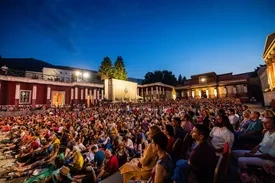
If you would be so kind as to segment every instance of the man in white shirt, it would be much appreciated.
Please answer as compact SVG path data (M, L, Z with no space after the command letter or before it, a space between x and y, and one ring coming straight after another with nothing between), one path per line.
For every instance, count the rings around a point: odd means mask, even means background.
M135 155L134 146L133 142L128 136L124 136L123 139L124 144L125 142L125 146L129 151L130 155Z
M250 151L251 150L236 150L232 152L232 154L238 161L239 168L243 168L246 169L248 165L254 165L258 166L263 167L267 165L270 167L275 166L275 118L269 117L268 118L264 118L263 121L264 129L267 130L261 143Z
M212 129L210 133L211 143L214 148L215 148L216 154L218 156L222 155L224 146L224 145L227 141L231 149L232 148L234 141L234 137L233 128L229 121L228 117L226 116L218 115L216 118L216 126Z
M234 128L234 130L239 121L239 119L238 115L235 114L235 110L231 108L229 109L228 110L228 117L231 124L232 124Z

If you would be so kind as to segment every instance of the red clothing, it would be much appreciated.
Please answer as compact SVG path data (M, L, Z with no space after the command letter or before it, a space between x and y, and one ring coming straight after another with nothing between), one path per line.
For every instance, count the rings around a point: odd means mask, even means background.
M175 143L175 139L176 138L172 137L168 139L167 147L166 148L168 153L171 155L173 149L174 141Z
M40 144L36 141L32 142L31 145L32 149L34 149L34 150L40 147Z
M112 155L112 156L107 164L107 171L112 174L116 173L119 169L119 165L117 157L114 155Z

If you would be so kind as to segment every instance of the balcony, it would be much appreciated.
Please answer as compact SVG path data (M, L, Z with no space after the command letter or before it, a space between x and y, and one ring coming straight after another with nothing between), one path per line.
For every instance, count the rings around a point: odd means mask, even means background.
M91 73L93 74L89 77L79 76L73 75L69 77L62 76L52 75L43 74L42 72L24 71L20 70L16 70L5 68L2 67L0 71L0 75L4 76L19 77L28 78L33 79L50 81L67 83L71 83L75 82L84 83L103 84L103 81L100 80L100 77L95 73Z

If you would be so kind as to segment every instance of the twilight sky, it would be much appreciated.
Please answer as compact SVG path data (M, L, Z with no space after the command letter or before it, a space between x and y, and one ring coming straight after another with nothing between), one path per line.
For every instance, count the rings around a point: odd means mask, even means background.
M161 70L165 69L170 70L177 76L181 74L189 79L190 75L214 71L218 73L232 72L235 74L254 70L259 64L263 64L262 55L266 36L275 31L275 0L148 0L0 0L0 56L7 57L36 58L53 64L70 66L98 70L100 63L105 56L109 56L114 63L117 56L123 56L129 77L143 78L148 71Z

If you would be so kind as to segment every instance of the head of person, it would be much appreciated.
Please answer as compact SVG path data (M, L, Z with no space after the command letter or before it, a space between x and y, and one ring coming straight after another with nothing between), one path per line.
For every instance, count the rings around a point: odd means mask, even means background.
M216 126L221 128L224 127L225 127L232 132L234 132L234 129L229 120L228 116L224 115L217 115L216 120Z
M235 110L233 108L229 108L228 111L228 115L234 115L235 114Z
M225 110L221 108L221 110L220 108L217 112L218 115L226 115L226 114Z
M265 110L264 115L264 117L275 117L275 113L270 109L266 109L268 110Z
M202 113L204 117L205 116L210 116L210 113L208 109L203 109Z
M178 117L174 117L171 122L171 124L173 127L177 127L181 126L181 119Z
M250 116L251 120L258 120L260 116L260 113L257 111L253 111Z
M248 110L248 106L246 105L242 105L242 110L244 111Z
M250 119L251 112L249 110L245 110L243 113L244 120L245 119Z
M129 137L127 136L125 136L122 138L123 142L127 142Z
M60 170L56 177L58 179L56 180L62 181L69 175L70 169L68 167L64 166L60 169Z
M202 124L196 124L193 129L191 133L191 135L194 140L202 142L208 139L210 131L208 127Z
M125 148L125 144L124 143L120 141L120 143L119 141L117 146L119 150L121 150Z
M151 140L152 140L152 138L156 133L161 132L161 130L159 126L155 125L154 125L150 127L149 128L148 139Z
M168 124L165 126L164 134L165 132L165 135L172 137L174 136L174 129L172 125Z
M95 145L94 145L91 147L91 151L94 153L96 153L98 151L98 147Z
M158 132L160 133L156 133L152 138L152 143L153 151L156 152L162 151L166 151L166 148L168 143L168 139L166 135L162 132Z
M267 117L263 118L263 123L264 129L269 130L267 131L275 130L275 117Z
M108 159L112 157L112 151L110 149L106 149L104 155L105 153L105 157Z

